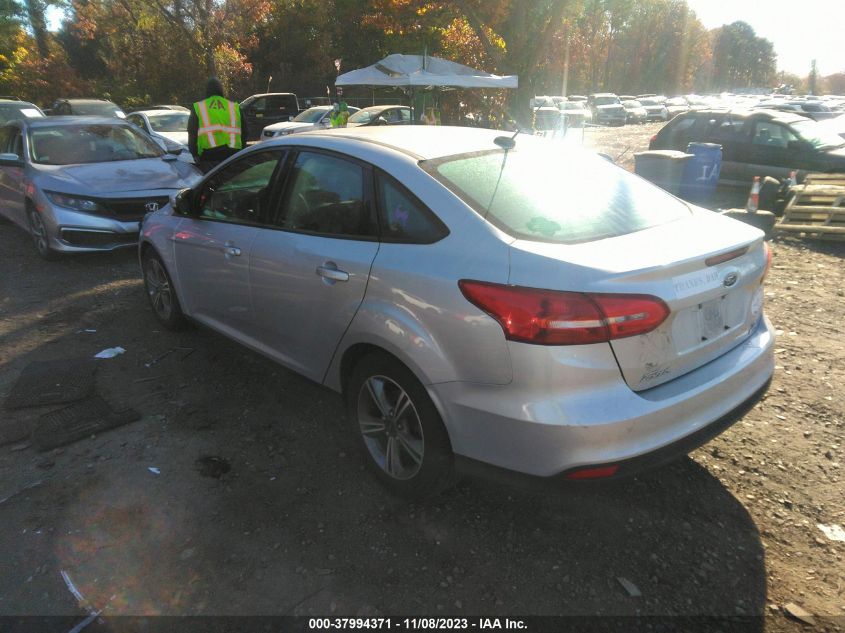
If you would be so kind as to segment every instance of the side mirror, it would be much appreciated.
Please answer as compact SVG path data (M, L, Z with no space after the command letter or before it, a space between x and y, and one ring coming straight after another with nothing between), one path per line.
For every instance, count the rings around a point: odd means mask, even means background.
M321 124L322 126L327 128L331 126L331 122L329 118L327 117L326 117L321 120Z
M176 213L186 216L190 216L194 214L192 202L193 190L189 188L185 188L172 195L170 201L172 207Z
M0 166L17 167L23 167L23 162L17 154L13 153L0 153Z

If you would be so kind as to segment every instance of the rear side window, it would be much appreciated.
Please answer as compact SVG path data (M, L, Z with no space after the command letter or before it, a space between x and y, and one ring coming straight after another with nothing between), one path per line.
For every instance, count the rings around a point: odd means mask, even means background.
M377 178L377 187L382 241L388 242L430 244L440 240L450 233L446 227L431 211L394 179L380 172Z
M662 190L591 154L563 151L557 146L524 139L518 148L509 152L495 151L454 156L424 162L420 165L487 220L512 236L527 240L569 244L597 240L627 234L690 216L688 207Z

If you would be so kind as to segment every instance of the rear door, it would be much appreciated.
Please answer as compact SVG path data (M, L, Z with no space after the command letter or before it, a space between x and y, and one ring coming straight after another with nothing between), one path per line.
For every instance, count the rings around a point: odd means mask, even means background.
M720 178L720 184L734 185L743 184L750 179L748 168L749 125L746 119L722 115L717 115L706 120L705 142L719 144L722 148L722 164Z
M276 173L283 154L280 149L252 153L232 163L203 183L196 195L197 216L183 219L174 235L174 250L181 298L192 317L238 339L253 336L255 324L250 292L249 273L250 251L274 199Z
M250 274L258 339L266 350L284 364L316 381L322 380L337 346L363 299L373 261L379 249L375 211L372 192L372 172L369 166L345 156L303 148L293 160L287 177L279 213L272 223L276 230L262 230L253 244Z

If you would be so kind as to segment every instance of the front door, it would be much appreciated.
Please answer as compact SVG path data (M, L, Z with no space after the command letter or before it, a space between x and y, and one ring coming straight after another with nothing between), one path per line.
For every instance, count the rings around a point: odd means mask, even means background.
M372 175L368 166L338 155L308 150L298 154L286 179L285 191L275 224L276 230L263 229L253 245L250 274L258 338L265 350L284 364L316 381L322 380L337 346L363 299L372 263L378 251L377 226L371 192Z
M248 154L202 183L194 201L196 215L183 219L174 235L176 268L180 284L180 296L188 315L239 340L252 334L254 324L249 278L250 252L262 225L262 220L275 199L273 195L276 174L283 152L279 149Z

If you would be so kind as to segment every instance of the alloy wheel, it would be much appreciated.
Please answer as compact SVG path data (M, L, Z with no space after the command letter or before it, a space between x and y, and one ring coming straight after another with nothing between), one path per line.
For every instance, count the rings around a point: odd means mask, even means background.
M421 422L416 408L408 393L397 383L386 376L376 375L368 378L362 385L358 395L357 410L358 425L368 451L381 470L391 477L398 480L408 480L417 475L422 466L424 455L424 437Z
M167 321L170 317L172 313L172 292L169 280L165 271L161 263L156 258L151 258L147 260L145 279L147 291L152 307L160 319Z
M50 251L46 227L38 212L32 211L29 216L32 235L38 252L43 256L49 255Z

